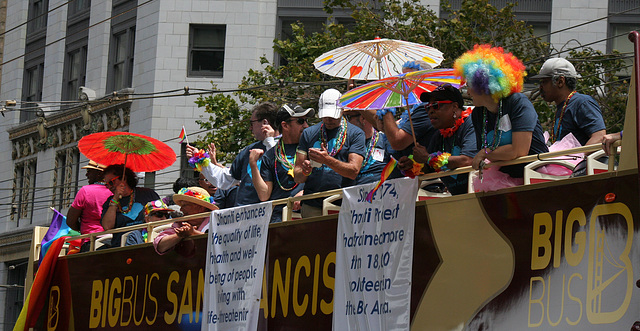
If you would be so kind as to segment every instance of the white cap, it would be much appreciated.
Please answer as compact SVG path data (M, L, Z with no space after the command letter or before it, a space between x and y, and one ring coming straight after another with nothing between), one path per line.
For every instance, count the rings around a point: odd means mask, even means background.
M324 91L321 95L319 99L318 108L318 118L330 117L338 120L341 116L342 110L338 105L341 94L338 90L334 89L329 89Z
M562 76L567 77L582 78L576 71L574 66L567 60L563 58L550 58L544 62L538 74L530 78L533 79L540 79L555 76Z

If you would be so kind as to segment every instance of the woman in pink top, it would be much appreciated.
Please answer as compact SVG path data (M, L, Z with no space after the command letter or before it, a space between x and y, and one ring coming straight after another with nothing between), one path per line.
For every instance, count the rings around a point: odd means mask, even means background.
M71 206L68 211L66 221L68 226L72 229L78 231L82 234L94 233L104 231L101 222L102 207L104 203L112 194L110 190L106 188L103 181L104 173L103 175L104 166L89 160L89 164L81 168L86 170L86 174L89 184L82 187L78 192ZM80 252L84 252L89 250L89 240L84 238Z
M175 247L179 247L184 244L191 245L192 241L184 241L191 236L205 233L209 222L209 217L206 216L201 218L193 219L183 222L174 222L171 228L165 230L158 235L154 240L154 246L157 253L161 255L169 251ZM198 187L190 187L188 188L182 188L178 193L173 195L174 202L180 206L185 216L195 215L219 209L214 203L213 199L205 189ZM189 253L191 247L185 247L184 249Z

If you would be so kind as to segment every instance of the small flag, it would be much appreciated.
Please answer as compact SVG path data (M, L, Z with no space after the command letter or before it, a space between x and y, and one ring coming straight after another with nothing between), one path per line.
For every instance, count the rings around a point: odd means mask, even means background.
M41 262L46 253L53 241L63 236L67 236L71 230L68 226L66 222L66 217L54 208L51 208L54 214L51 223L47 232L43 238L41 244L41 248L40 252L39 261Z
M397 162L395 158L391 157L391 159L381 172L381 179L368 195L367 195L365 199L366 201L371 203L373 199L373 197L375 193L386 179L389 177L395 168L397 164Z
M180 133L178 137L180 139L180 143L183 143L186 139L186 141L188 145L188 141L186 131L184 126L183 125Z

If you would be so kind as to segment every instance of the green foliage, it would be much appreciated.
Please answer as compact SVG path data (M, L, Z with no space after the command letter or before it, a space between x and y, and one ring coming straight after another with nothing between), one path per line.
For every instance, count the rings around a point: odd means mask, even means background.
M241 108L230 95L226 95L219 93L211 95L198 97L195 103L200 107L204 107L205 114L210 114L207 118L203 116L195 122L200 125L201 129L209 130L205 135L203 139L197 141L194 145L200 148L205 148L209 142L214 142L218 151L218 161L222 163L230 163L241 149L245 146L247 141L251 141L252 137L248 120L251 115L250 111Z

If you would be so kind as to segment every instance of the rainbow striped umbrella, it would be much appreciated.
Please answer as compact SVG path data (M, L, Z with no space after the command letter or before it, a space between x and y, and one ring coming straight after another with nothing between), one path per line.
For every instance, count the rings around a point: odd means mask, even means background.
M443 53L432 47L424 45L400 40L384 39L378 37L373 40L363 41L337 48L323 54L314 60L313 65L320 71L328 75L347 79L362 80L374 80L388 77L402 73L402 66L405 62L421 60L436 68L443 60Z
M402 107L407 107L414 104L420 103L420 95L424 92L428 92L432 91L437 87L444 84L450 84L459 89L461 82L460 77L454 76L454 69L433 69L406 73L386 78L366 84L351 90L342 95L340 99L340 103L343 108L347 110L363 110Z

